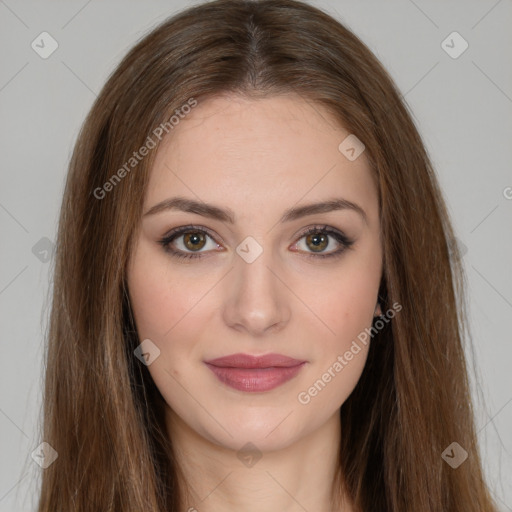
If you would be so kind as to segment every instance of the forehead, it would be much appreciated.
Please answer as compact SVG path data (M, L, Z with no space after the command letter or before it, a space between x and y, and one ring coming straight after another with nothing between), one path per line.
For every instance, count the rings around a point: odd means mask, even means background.
M307 202L338 196L360 203L365 203L367 208L376 208L377 192L364 152L354 161L349 160L339 151L339 144L351 134L320 105L304 99L296 95L290 94L259 99L249 99L236 96L219 96L199 103L172 131L159 147L151 173L145 201L146 208L173 195L180 195L228 206L241 215L263 209L270 211L279 205L295 203L302 199Z

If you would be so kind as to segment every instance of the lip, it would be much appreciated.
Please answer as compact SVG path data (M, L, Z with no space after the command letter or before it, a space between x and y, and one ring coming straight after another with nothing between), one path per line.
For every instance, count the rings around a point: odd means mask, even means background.
M300 372L306 361L295 359L279 354L269 354L261 356L254 356L247 354L235 354L228 356L222 357L204 362L221 382L237 390L249 392L261 392L273 389L287 382Z

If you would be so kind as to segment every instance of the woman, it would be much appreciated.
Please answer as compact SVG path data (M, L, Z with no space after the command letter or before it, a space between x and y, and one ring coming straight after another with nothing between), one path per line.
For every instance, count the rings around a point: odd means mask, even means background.
M219 0L187 9L156 28L129 52L103 88L79 136L70 166L59 227L46 378L43 438L59 456L44 470L39 512L100 510L121 511L301 510L445 512L495 510L483 479L476 441L463 348L462 272L445 204L423 144L394 84L375 57L355 35L322 11L295 0Z

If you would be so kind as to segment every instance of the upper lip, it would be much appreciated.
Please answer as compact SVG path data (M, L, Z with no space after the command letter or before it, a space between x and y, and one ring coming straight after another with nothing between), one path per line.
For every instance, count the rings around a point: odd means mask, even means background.
M230 355L206 361L204 361L208 364L220 367L245 368L293 367L305 362L306 361L296 359L280 354L269 354L260 356L256 356L240 353Z

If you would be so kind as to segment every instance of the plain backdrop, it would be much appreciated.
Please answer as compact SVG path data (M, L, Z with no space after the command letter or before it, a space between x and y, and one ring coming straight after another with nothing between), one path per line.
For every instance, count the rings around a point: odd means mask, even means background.
M353 31L373 50L396 82L412 112L434 164L452 216L467 275L472 330L475 344L474 359L479 385L472 375L473 391L477 400L476 421L484 467L493 493L503 511L512 511L512 338L509 325L512 313L512 0L464 0L445 2L418 0L367 1L319 0L310 3L328 11ZM193 3L179 0L152 1L28 1L0 0L0 129L1 159L0 216L1 234L0 299L3 356L0 360L0 512L35 511L40 469L30 455L40 443L38 426L41 404L44 341L51 276L49 271L67 165L79 128L105 80L129 48L159 22ZM57 43L57 49L45 59L33 45L45 37L45 52Z

